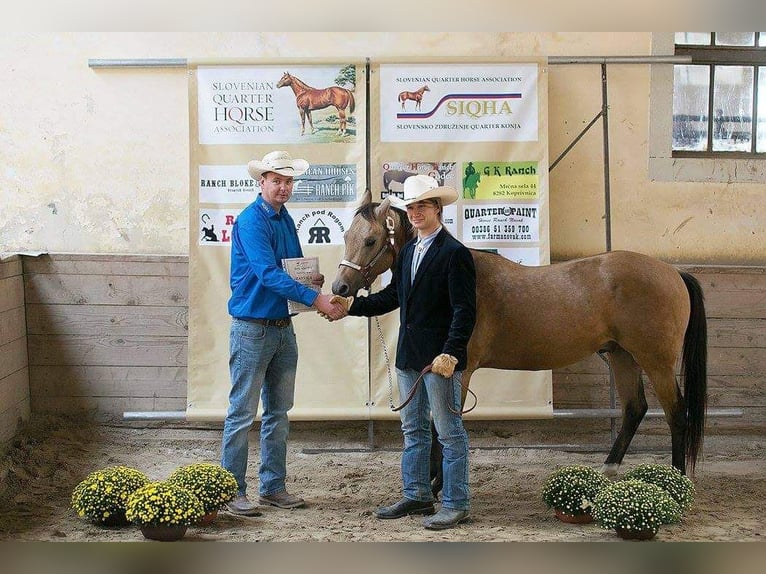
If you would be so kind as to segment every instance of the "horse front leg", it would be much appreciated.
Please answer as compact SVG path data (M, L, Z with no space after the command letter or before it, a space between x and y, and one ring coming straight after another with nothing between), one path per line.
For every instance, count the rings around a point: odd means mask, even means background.
M303 136L305 131L305 116L306 112L303 108L299 108L299 112L301 120L301 128L300 135Z
M443 459L442 446L438 439L437 431L434 423L432 419L431 424L431 431L432 441L430 455L430 469L431 487L434 498L438 500L438 496L443 487L443 469L442 465Z

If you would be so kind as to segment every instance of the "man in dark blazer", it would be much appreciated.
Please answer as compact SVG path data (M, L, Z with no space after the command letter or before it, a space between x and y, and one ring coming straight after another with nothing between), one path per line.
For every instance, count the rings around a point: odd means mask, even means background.
M404 442L402 461L403 498L391 505L378 508L375 513L379 519L395 519L411 514L431 515L422 522L427 529L444 529L454 526L468 517L470 506L468 479L468 441L461 414L461 378L467 362L467 347L476 319L476 280L474 262L469 250L442 226L442 208L457 200L457 191L448 187L440 187L434 178L424 175L408 177L404 184L404 199L390 197L391 205L406 212L416 234L403 248L395 264L391 283L379 292L366 297L335 298L347 308L350 315L375 316L400 308L400 324L397 347L396 366L400 398L408 397L416 385L413 397L400 412ZM431 443L430 416L432 416L443 451L443 469L444 483L441 509L434 515L434 499L430 484L430 451ZM417 385L422 370L430 364L431 370L423 375L421 384Z

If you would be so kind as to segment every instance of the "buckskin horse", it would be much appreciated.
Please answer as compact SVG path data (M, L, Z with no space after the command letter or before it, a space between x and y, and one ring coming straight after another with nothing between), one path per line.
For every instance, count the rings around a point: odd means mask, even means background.
M353 113L355 109L355 100L352 92L345 88L335 86L319 89L309 86L296 77L285 71L277 84L278 88L290 86L294 93L301 121L301 137L305 132L305 120L308 119L310 129L312 134L316 132L312 119L311 112L333 106L338 110L339 124L338 135L346 135L347 128L346 108L349 108L349 113Z
M407 100L411 100L415 101L415 109L418 110L420 109L422 99L425 91L430 91L429 85L424 85L419 89L413 92L407 91L402 91L398 96L398 100L401 104L403 111L405 108L405 103Z
M656 259L635 252L619 251L538 267L520 265L492 252L471 249L477 274L477 322L468 346L468 363L463 375L462 405L465 401L472 373L480 368L523 370L550 370L570 365L596 352L605 356L613 373L622 408L622 427L605 461L604 471L616 472L647 409L641 374L643 370L655 390L671 432L672 464L682 472L693 471L702 449L706 405L707 329L702 289L694 277ZM390 207L389 199L373 204L368 189L345 235L345 253L332 286L333 293L344 296L355 295L360 288L369 289L376 277L393 266L412 229L404 212ZM436 494L441 488L441 450L432 426L432 486ZM680 357L683 394L676 381L675 366Z

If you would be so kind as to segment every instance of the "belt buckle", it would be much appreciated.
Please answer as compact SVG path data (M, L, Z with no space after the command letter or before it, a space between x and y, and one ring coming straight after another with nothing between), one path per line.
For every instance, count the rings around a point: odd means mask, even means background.
M282 328L286 327L290 324L290 319L288 318L286 319L278 319L274 321L274 323L277 327Z

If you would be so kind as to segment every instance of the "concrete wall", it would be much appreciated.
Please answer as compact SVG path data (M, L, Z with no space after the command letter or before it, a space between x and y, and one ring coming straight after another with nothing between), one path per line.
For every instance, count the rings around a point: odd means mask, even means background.
M0 123L0 141L5 162L0 174L0 250L122 254L188 254L188 154L187 82L185 69L90 69L88 58L173 58L230 57L302 59L328 57L412 58L561 56L650 55L656 38L651 33L531 33L254 33L7 33L0 36L0 69L5 80L0 97L3 113ZM609 67L612 223L613 248L640 251L672 262L762 265L766 260L766 206L762 200L763 184L738 182L736 178L722 183L653 182L648 174L652 75L648 65L614 65ZM601 129L598 123L551 173L550 196L552 259L564 259L600 252L605 248ZM601 108L601 71L598 65L549 66L549 143L552 162Z
M29 377L23 280L21 258L17 256L0 257L0 446L15 434L21 422L26 420L30 417Z

